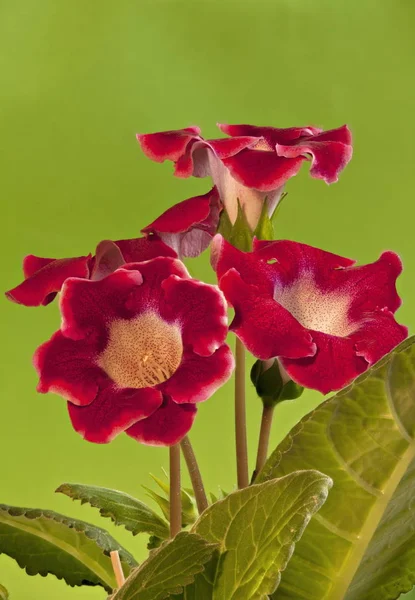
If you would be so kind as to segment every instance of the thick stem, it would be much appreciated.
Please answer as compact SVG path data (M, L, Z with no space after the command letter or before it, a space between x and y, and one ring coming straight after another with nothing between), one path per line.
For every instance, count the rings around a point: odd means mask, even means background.
M180 444L176 444L170 447L170 528L170 535L172 539L180 532L181 528L182 511L181 496L180 449Z
M125 579L118 551L111 551L110 554L112 565L114 572L118 588L122 587L125 581Z
M249 485L247 440L246 425L245 388L245 348L240 340L236 337L235 354L235 428L236 450L238 488L243 488Z
M181 442L181 448L186 462L194 492L199 514L203 512L208 507L208 503L202 479L199 467L190 440L186 435Z
M268 406L264 405L263 410L260 431L257 454L256 466L251 480L251 484L254 480L263 467L267 459L269 442L275 406Z

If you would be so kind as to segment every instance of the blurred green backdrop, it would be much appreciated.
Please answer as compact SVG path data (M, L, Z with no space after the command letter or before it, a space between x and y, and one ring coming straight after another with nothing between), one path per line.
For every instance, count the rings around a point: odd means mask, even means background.
M216 0L159 1L1 0L0 5L0 80L2 248L2 288L11 288L21 280L21 259L28 253L62 258L92 252L99 239L132 237L171 204L210 188L207 180L174 180L171 164L155 165L141 154L134 134L199 124L207 136L216 136L215 121L285 126L315 124L329 129L347 122L354 132L355 157L334 187L309 178L306 168L288 187L289 195L279 215L278 236L304 242L363 261L374 261L383 249L393 249L402 255L406 269L398 285L405 302L397 319L415 328L415 257L413 247L413 148L415 89L413 77L415 5L411 0ZM167 451L138 445L125 435L105 447L84 442L70 427L64 401L54 395L40 396L35 393L36 378L31 362L32 351L58 327L57 305L31 310L2 300L1 457L1 503L50 508L104 525L141 560L145 554L145 542L99 519L95 510L77 505L53 491L64 480L112 486L146 499L140 484L150 485L149 471L159 475L167 463ZM215 491L219 485L229 490L234 484L232 385L228 385L201 408L192 435L208 489ZM100 588L70 588L54 578L27 577L10 558L0 556L0 582L10 589L12 599L104 599ZM279 406L273 434L274 444L322 398L310 391L296 403ZM253 460L260 414L260 405L249 387L248 405L250 452ZM207 256L189 263L192 273L213 282Z

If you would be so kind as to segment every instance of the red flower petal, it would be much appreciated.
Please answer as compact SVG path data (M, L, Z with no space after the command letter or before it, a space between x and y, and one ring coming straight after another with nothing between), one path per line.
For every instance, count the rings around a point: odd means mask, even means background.
M194 137L198 138L201 130L197 127L189 127L180 130L176 130L147 134L137 134L137 138L145 155L152 160L159 162L167 160L177 161L185 151L188 144Z
M350 336L355 345L355 350L357 355L362 357L371 365L379 360L408 336L408 329L395 321L392 313L387 310L381 311L376 311L370 315L369 314L360 325L358 330Z
M245 283L236 269L231 269L221 279L220 286L227 299L235 309L235 317L230 327L254 356L263 360L278 356L287 356L294 358L314 355L316 348L310 334L290 313L271 297L262 293L256 286Z
M85 440L96 443L107 443L113 440L117 435L130 427L135 423L153 414L162 403L162 396L160 392L152 388L131 389L133 388L120 389L113 385L109 385L100 390L94 401L87 406L76 406L68 402L68 409L73 427Z
M24 271L32 274L19 285L6 293L7 297L14 302L28 306L35 306L46 305L50 303L61 289L63 284L68 277L74 277L85 278L89 277L89 263L91 255L74 258L60 259L54 260L35 257L27 257L24 263ZM42 267L33 272L36 264Z
M75 341L65 338L59 330L50 339L39 347L34 356L34 364L40 378L37 391L41 393L53 392L62 396L71 402L78 405L87 405L95 400L100 386L109 379L106 375L95 363L97 352L93 344L85 341Z
M131 314L137 315L146 310L151 309L157 312L161 310L161 307L164 303L163 283L173 275L185 279L190 278L188 271L181 261L167 257L159 257L148 261L130 264L125 266L125 270L139 271L143 281L141 286L132 291L128 299L126 306L131 312ZM177 320L177 315L173 315L171 320Z
M146 261L161 256L166 256L176 258L177 256L176 252L162 241L156 235L139 238L123 240L119 240L115 242L123 255L125 263L132 263Z
M98 280L102 279L117 269L125 263L124 257L116 243L110 240L104 240L99 243L96 249L96 253L93 262L90 279L93 280Z
M164 318L177 321L181 324L183 344L191 346L196 354L203 356L209 356L224 343L227 333L227 308L225 299L219 289L215 286L191 279L184 280L176 276L171 276L163 282L162 286L165 296L162 312Z
M23 271L25 279L29 278L33 275L39 270L48 264L53 262L57 259L53 258L48 258L38 257L34 255L27 255L23 260Z
M368 363L364 358L356 355L355 346L353 339L334 336L312 330L313 339L317 346L315 356L293 360L285 357L280 358L283 366L294 381L305 387L318 390L324 394L332 391L341 389L367 369Z
M288 158L294 158L308 154L312 154L312 166L310 173L312 177L323 179L327 184L332 183L337 181L339 172L346 166L351 159L352 155L351 135L346 125L342 127L316 135L300 139L292 144L276 144L276 151L278 155Z
M127 300L135 288L141 285L143 276L136 270L130 270L120 269L101 280L93 281L72 278L67 280L63 286L60 304L62 319L61 331L67 337L73 339L83 339L94 331L100 338L100 344L105 343L107 325L113 318L131 318L131 310L126 306Z
M229 170L234 178L246 187L268 192L281 187L292 177L296 175L300 169L304 158L301 153L293 158L283 158L274 152L263 150L251 150L247 149L242 151L236 155L229 158L223 159L223 163Z
M282 144L296 140L300 137L314 135L323 131L322 130L311 126L303 127L279 128L255 126L245 124L240 125L218 124L219 129L226 134L232 136L254 136L258 138L264 138L269 145L270 149L274 149L276 144L278 143Z
M179 443L189 431L196 416L197 409L194 404L182 404L178 405L165 395L162 405L149 417L138 422L126 431L128 435L142 443L149 445L162 446L169 446Z
M171 207L149 225L142 229L142 233L158 235L166 244L175 249L179 256L192 257L197 256L207 248L218 226L221 204L216 188L206 194L187 199Z
M184 353L181 365L172 377L159 386L163 393L172 397L173 401L179 404L188 403L198 403L206 400L230 378L234 368L234 360L233 355L230 349L227 345L223 345L211 355L207 357L202 357L188 350Z

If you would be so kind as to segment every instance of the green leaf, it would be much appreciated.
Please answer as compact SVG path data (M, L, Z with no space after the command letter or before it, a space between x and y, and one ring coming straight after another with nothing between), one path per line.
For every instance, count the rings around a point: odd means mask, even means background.
M232 228L232 224L226 209L223 209L220 216L219 223L217 231L217 233L221 234L225 239L229 240L231 234Z
M0 584L0 600L8 600L9 598L9 594L7 590L4 586Z
M134 570L119 591L113 596L113 600L162 600L173 594L180 593L183 587L191 583L195 575L203 570L205 565L210 559L217 546L208 542L198 535L181 531L173 540L166 542L158 549L153 551L147 560Z
M54 512L46 510L22 508L0 505L0 554L4 553L15 559L21 568L25 568L28 575L42 575L53 574L59 579L64 579L67 584L72 586L89 585L100 585L110 592L116 585L110 557L111 550L118 550L125 574L128 575L132 567L138 565L133 557L125 550L104 530L79 520L72 519Z
M169 537L169 528L168 523L164 520L155 512L145 504L125 493L115 490L89 485L64 483L55 491L64 494L75 500L80 500L82 504L88 503L93 507L98 508L102 517L108 517L117 525L122 525L135 536L139 533L145 533L165 539Z
M208 568L204 583L200 582L204 587L204 595L200 594L200 600L207 598L214 600L261 600L274 591L280 578L280 573L285 567L292 553L295 543L300 537L311 517L320 507L326 499L332 480L317 471L300 471L283 478L252 486L232 493L207 509L193 526L192 531L199 534L206 540L219 544L219 555L213 558L214 575ZM208 579L215 584L210 584L211 596L206 592ZM199 583L200 575L195 581Z
M182 516L182 521L183 527L193 523L196 519L198 515L196 508L196 502L194 496L193 491L185 488L181 488ZM167 501L168 510L170 510L170 503L169 499L170 489L169 483L162 480L154 475L150 474L153 479L165 493Z
M269 210L267 197L265 198L263 204L261 214L258 222L253 234L257 239L262 240L274 240L274 230L272 221L268 214Z
M237 218L235 222L232 227L228 240L232 245L241 250L248 252L252 250L252 242L253 236L242 207L238 198L237 203L238 207Z
M415 582L415 510L414 495L415 471L415 337L404 342L347 388L325 402L303 419L290 433L271 456L257 479L263 481L305 468L315 468L327 473L335 482L328 501L310 523L282 577L276 598L286 600L341 600L393 600L412 588Z

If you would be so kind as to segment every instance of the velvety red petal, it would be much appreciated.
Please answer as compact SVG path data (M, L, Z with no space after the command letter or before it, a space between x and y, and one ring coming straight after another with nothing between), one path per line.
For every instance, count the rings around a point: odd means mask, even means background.
M85 278L89 277L89 264L90 256L84 256L75 258L59 259L45 263L50 259L37 259L38 266L44 261L44 265L39 270L32 272L35 262L31 258L24 268L32 274L19 285L6 293L7 297L14 302L28 306L35 306L46 305L50 303L61 289L66 279L73 277Z
M242 151L234 156L223 159L223 163L229 170L234 178L245 186L251 188L263 191L271 191L284 185L289 179L297 174L305 157L301 156L290 158L283 158L274 152L262 150L251 150L247 149Z
M152 415L162 403L162 394L157 390L150 388L134 389L130 388L122 389L110 384L101 389L93 402L87 406L78 407L68 402L68 411L74 428L85 440L96 443L107 443L113 440L116 436L130 427L135 423Z
M227 322L227 308L225 299L221 291L215 286L191 279L184 280L176 276L171 276L163 282L164 302L161 310L164 319L179 322L181 327L183 344L192 346L194 352L202 356L209 356L224 343L228 331Z
M152 160L159 162L167 160L177 161L185 151L188 144L194 137L198 138L201 130L197 127L189 127L180 130L176 130L147 134L137 134L137 138L145 155Z
M337 140L350 140L351 136L350 132L345 125L342 128L325 132L308 138L302 138L292 145L276 144L276 151L279 156L293 159L300 156L311 154L312 158L312 166L310 172L311 176L317 178L322 179L328 183L333 183L338 180L338 176L351 159L352 155L352 148L350 141L346 142Z
M236 248L226 240L218 233L213 239L211 245L211 264L217 275L219 281L224 274L232 268L239 272L242 279L247 283L254 285L266 295L273 296L275 284L275 275L274 268L268 264L266 260L258 260L257 254L253 252L244 252Z
M127 301L134 289L141 285L143 279L139 271L131 269L120 269L101 280L91 281L72 278L67 280L62 289L60 304L62 319L61 330L66 337L73 339L82 339L93 333L100 339L100 348L105 343L108 323L115 318L129 318L133 315L127 305Z
M396 322L392 313L386 309L380 311L376 311L366 317L364 321L360 324L359 329L350 336L354 343L357 355L362 357L371 365L379 360L408 336L408 329Z
M263 360L278 356L287 356L294 358L314 355L316 348L310 334L290 313L271 297L262 293L256 286L245 283L237 271L231 268L220 280L220 286L226 297L235 310L235 317L230 327L254 356Z
M327 283L328 278L332 276L333 270L340 274L345 268L355 264L354 260L337 255L308 245L286 240L279 240L274 242L254 240L254 253L257 258L270 264L278 273L278 278L284 286L290 285L301 277L305 275L311 276L318 286L323 287L330 287Z
M280 358L283 366L294 381L303 386L320 391L324 394L341 389L367 369L368 363L363 357L357 356L353 339L334 336L319 332L310 331L317 346L317 351L314 356L295 360L284 357Z
M129 436L144 444L158 446L169 446L179 443L185 436L191 428L196 416L197 409L194 404L177 404L167 397L164 397L163 404L149 417L138 422L126 431Z
M274 149L276 143L284 144L304 136L314 135L321 132L323 130L311 126L303 127L280 128L256 126L244 124L238 125L221 124L217 124L222 132L233 137L236 136L253 136L259 138L264 138L268 143L270 148Z
M172 248L167 245L155 235L148 236L134 239L119 240L115 242L122 254L125 263L132 263L146 261L161 256L176 258L177 254Z
M148 261L137 263L127 264L124 268L128 270L139 271L142 277L143 281L142 285L131 292L126 305L132 314L139 314L148 309L159 311L164 303L164 298L163 283L173 275L185 279L190 279L190 276L184 264L179 260L166 257L159 257ZM173 314L172 320L177 320L177 315Z
M350 303L349 315L352 320L357 321L363 317L369 311L386 308L393 312L397 310L401 304L401 300L397 293L396 286L396 279L402 271L402 264L398 255L389 251L383 253L378 260L370 264L334 271L330 283L325 284L326 289L330 287L343 291L350 296Z
M53 392L65 398L76 405L87 405L94 401L97 395L99 386L108 380L107 375L96 364L97 351L93 343L83 341L74 341L64 337L61 332L57 331L50 340L41 345L37 350L34 356L34 365L39 375L38 392L42 393Z
M171 396L174 401L179 404L188 403L196 403L204 401L211 397L231 376L234 368L234 360L233 355L230 349L227 345L223 345L211 355L206 357L202 357L194 353L190 350L185 351L183 357L181 364L173 376L158 387L165 394Z
M142 229L143 233L157 235L168 245L175 249L179 256L197 256L206 249L218 226L221 208L221 203L216 188L206 194L187 199L173 206L166 211L151 224Z
M90 278L92 280L98 280L102 279L123 265L125 261L120 249L112 240L105 240L100 242L97 246Z
M52 258L48 258L40 257L33 255L27 255L23 260L23 271L25 279L33 275L42 268L47 265L53 262L58 259Z

